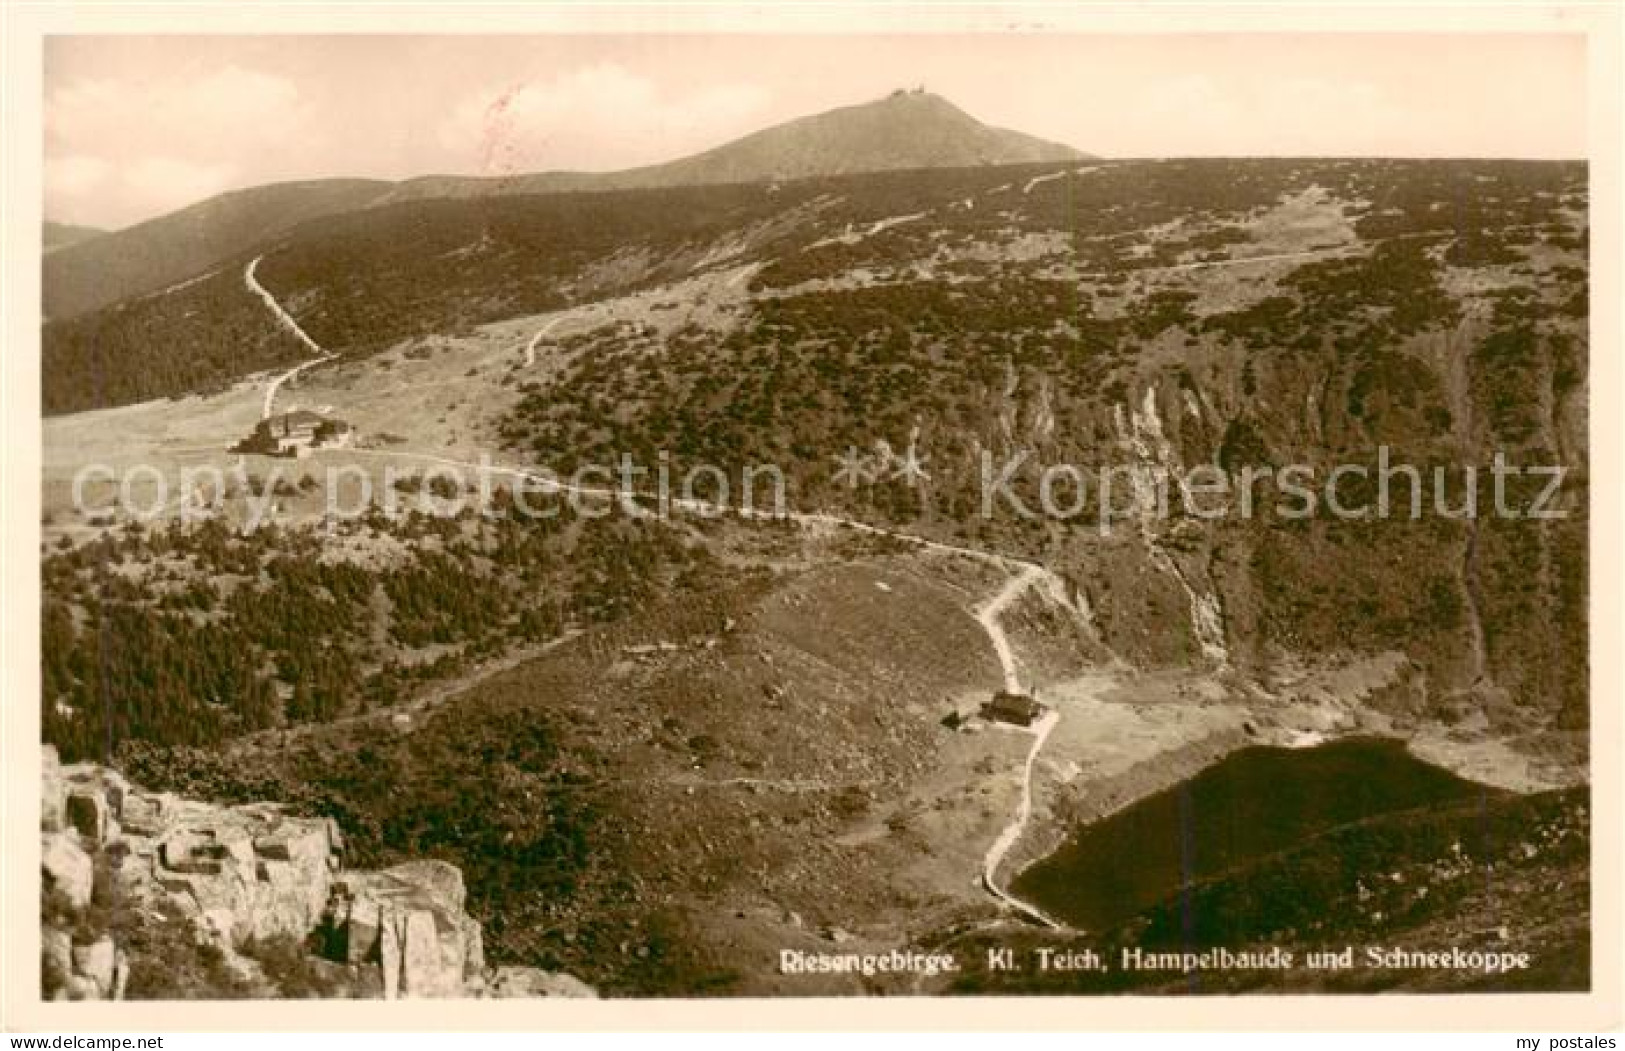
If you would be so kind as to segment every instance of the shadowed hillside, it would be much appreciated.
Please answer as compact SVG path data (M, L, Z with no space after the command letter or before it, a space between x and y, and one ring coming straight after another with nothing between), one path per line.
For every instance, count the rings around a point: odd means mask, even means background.
M333 179L266 186L224 194L176 212L49 253L43 264L43 312L46 319L67 318L175 284L204 273L225 260L276 237L307 220L363 206L375 199L388 184L369 180Z
M47 254L65 247L105 235L106 230L85 226L56 222L48 220L43 223L42 234L43 249Z

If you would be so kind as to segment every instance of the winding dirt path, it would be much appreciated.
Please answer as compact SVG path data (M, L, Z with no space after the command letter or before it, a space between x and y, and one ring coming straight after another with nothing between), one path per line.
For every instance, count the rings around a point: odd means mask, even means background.
M998 870L1008 853L1021 838L1032 815L1033 781L1037 759L1051 733L1060 722L1060 711L1051 709L1031 729L1033 740L1024 764L1021 796L1015 818L1001 833L985 855L982 874L982 884L988 892L1015 911L1050 929L1065 930L1065 925L1054 919L1035 906L1017 897L997 882Z
M975 618L988 636L1000 661L1006 690L1013 693L1022 692L1013 651L999 621L999 617L1008 606L1025 591L1042 580L1047 570L1030 563L1021 572L1009 579L1001 589L979 606L975 613Z
M549 321L532 336L524 350L524 367L529 368L535 366L536 356L536 350L538 343L554 329L564 318L556 317Z
M247 288L259 296L282 326L309 348L316 356L288 370L272 379L265 392L261 418L268 419L273 415L276 396L282 386L294 380L305 369L333 358L335 354L325 350L311 338L265 287L258 280L255 273L264 255L253 258L244 271L244 281Z
M1037 760L1048 738L1062 718L1059 709L1052 709L1028 730L1033 738L1023 766L1021 792L1015 815L990 847L984 858L981 881L987 891L1013 910L1051 929L1064 929L1062 925L1035 906L1018 898L998 883L998 871L1009 852L1021 838L1032 816L1033 782ZM1036 564L1028 564L976 609L975 617L991 641L1001 663L1006 691L1021 694L1022 688L1014 654L1000 622L1001 614L1023 593L1043 582L1050 571Z

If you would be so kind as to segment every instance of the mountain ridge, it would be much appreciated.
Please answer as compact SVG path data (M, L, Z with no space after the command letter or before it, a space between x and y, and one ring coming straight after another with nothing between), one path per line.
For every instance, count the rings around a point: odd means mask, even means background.
M423 176L401 182L380 203L426 197L622 190L761 182L877 172L1097 159L1075 148L981 123L941 96L917 90L895 92L879 100L850 105L772 125L710 149L668 162L600 173L557 171L511 176Z
M108 231L100 228L45 219L42 223L42 247L46 254L70 245L105 235Z
M43 312L47 320L77 316L119 301L157 291L204 273L250 247L271 240L303 222L366 205L391 184L383 181L338 178L275 183L225 193L132 226L65 246L45 255L42 270Z

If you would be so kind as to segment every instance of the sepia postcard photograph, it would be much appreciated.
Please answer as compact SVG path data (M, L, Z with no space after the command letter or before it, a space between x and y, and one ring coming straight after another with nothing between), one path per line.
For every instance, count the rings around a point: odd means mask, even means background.
M1486 1026L1504 1000L1554 1032L1619 1020L1619 723L1592 495L1603 377L1619 383L1618 9L1610 5L1364 12L1365 21L1238 6L1106 22L1107 8L502 8L433 8L40 8L8 14L5 699L7 1028L307 1026L325 1001L395 1001L423 1026L567 1017L639 1024L633 1001L839 1022L825 1002L913 1004L921 1026L1007 1013L1089 1028L1129 1003L1148 1024L1244 1005L1248 1026L1361 1024L1406 1003Z

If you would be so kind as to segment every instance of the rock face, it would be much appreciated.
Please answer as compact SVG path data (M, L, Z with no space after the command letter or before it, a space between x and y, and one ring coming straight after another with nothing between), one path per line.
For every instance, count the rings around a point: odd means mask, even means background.
M102 937L87 945L73 947L71 955L74 972L89 977L104 996L113 988L118 951L111 937Z
M542 997L596 999L598 994L592 988L571 975L551 972L529 967L499 967L492 972L488 981L486 996L493 998L529 998Z
M324 956L357 969L379 967L384 997L464 997L484 994L488 986L480 924L465 912L466 893L461 870L440 860L413 861L380 871L348 871L342 867L343 837L333 820L290 816L272 802L223 807L137 789L115 772L89 764L61 767L53 748L45 747L41 816L43 885L76 913L88 909L96 892L97 856L106 856L111 894L124 909L168 902L192 923L198 937L229 953L251 941L283 936L321 943ZM129 967L124 951L107 935L77 946L68 930L44 930L41 965L58 996L70 999L121 998ZM550 974L547 981L506 980L502 995L580 995L581 983Z
M376 873L347 873L335 881L324 923L335 957L351 964L376 963L381 967L385 998L466 996L471 986L483 985L483 944L480 925L463 911L465 892L461 871L442 861L412 862Z
M118 948L111 937L102 937L83 945L75 945L71 934L67 931L48 929L42 932L42 967L47 973L47 983L57 989L57 998L75 1000L106 999L121 999L129 968L128 958L122 949Z
M258 804L226 810L166 807L171 819L132 852L138 857L148 854L155 882L174 895L228 944L285 934L301 937L315 927L325 907L332 870L337 867L338 853L324 822L286 817L273 805Z
M42 752L41 830L47 832L61 831L65 824L65 795L58 753L54 746L45 745Z
M57 832L43 835L41 863L44 889L62 894L73 909L83 909L89 905L93 891L94 867L92 859L79 845L77 839L69 833Z

